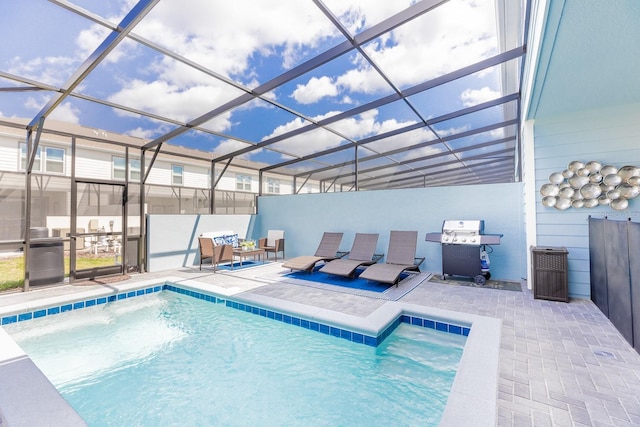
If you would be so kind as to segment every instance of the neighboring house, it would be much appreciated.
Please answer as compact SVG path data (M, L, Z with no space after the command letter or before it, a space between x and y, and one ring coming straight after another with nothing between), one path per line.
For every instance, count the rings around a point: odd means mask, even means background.
M143 174L139 148L148 141L141 139L59 122L50 121L45 128L54 130L42 134L32 168L32 196L31 226L68 228L71 206L72 176L78 182L121 183L127 186L129 205L130 227L134 233L139 225L140 180ZM210 213L235 214L255 214L255 196L260 193L259 176L260 164L241 159L228 167L220 178L225 165L215 165L213 179L217 184L215 190L215 204L211 203L212 163L206 159L212 157L210 153L165 144L150 170L145 182L144 213L163 214L206 214ZM19 126L23 121L3 119L3 122L16 123L16 127L0 125L0 215L5 219L0 227L0 241L21 240L23 235L25 174L27 158L26 131ZM293 179L288 176L264 173L261 195L293 194ZM93 207L84 212L78 207L78 225L86 222L84 217L117 216L117 212L112 212L106 207L118 205L113 196L103 192L94 194L101 199L96 206L102 206L102 211L96 211L91 201L86 205ZM91 186L79 187L78 202L80 207L84 196L90 201L93 190ZM307 182L299 193L318 192L318 183ZM145 159L147 169L153 155L151 151ZM74 174L72 155L75 140L75 170ZM70 134L87 135L87 140L81 137L71 138ZM129 158L129 168L127 177L126 161L127 151ZM100 140L110 141L103 144Z

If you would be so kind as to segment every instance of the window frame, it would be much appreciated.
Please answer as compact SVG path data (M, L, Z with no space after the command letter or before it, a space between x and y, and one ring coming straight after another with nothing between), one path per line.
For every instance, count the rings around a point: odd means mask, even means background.
M182 165L172 164L171 167L171 185L182 186L184 185L184 166ZM179 175L176 172L178 168L180 171ZM176 180L179 176L179 182L176 182Z
M236 174L236 191L251 192L252 190L252 178L250 175L238 174L240 173Z
M126 158L122 156L112 155L112 179L119 181L125 181L126 167ZM141 166L140 159L134 158L129 158L129 173L128 182L139 182L141 175ZM121 160L122 166L116 167L116 159ZM116 176L116 170L121 172L121 176Z
M267 178L266 181L266 193L271 194L280 194L280 181L279 179L271 178Z
M44 159L43 166L44 172L48 173L57 174L65 174L66 154L66 150L63 148L54 147L50 146L45 146L43 152L44 150ZM53 155L53 151L61 152L63 158L59 159ZM60 170L51 170L50 165L59 165Z
M66 175L66 158L67 154L65 148L48 145L38 145L32 169L32 172L44 173L56 175ZM27 163L27 142L20 142L19 147L18 171L25 171ZM57 158L54 154L55 151L61 154L61 158ZM55 165L59 166L57 171Z

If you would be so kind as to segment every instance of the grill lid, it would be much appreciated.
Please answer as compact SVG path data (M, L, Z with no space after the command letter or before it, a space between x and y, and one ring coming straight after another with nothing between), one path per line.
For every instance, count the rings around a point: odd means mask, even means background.
M443 232L451 231L462 232L471 232L475 231L477 235L478 234L482 234L484 231L484 220L445 220L442 228Z
M484 234L484 220L445 220L442 229L442 233L427 233L425 241L435 242L443 244L472 245L499 245L502 234Z
M443 224L441 236L441 243L451 244L452 243L459 244L476 245L480 244L481 236L484 231L484 220L445 220Z

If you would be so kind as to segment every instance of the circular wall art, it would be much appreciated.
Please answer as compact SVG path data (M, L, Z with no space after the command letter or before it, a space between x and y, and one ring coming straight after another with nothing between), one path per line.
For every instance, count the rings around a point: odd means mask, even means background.
M565 210L572 207L576 209L585 208L591 208L599 206L609 206L615 210L623 210L628 208L630 200L640 196L640 167L627 165L620 168L613 165L604 165L596 161L573 161L568 164L567 168L559 172L552 173L549 177L549 182L542 185L540 192L543 197L542 202L543 206L560 210Z

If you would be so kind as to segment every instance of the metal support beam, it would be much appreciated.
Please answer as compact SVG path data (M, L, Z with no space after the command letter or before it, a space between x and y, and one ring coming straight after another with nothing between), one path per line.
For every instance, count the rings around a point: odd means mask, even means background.
M143 176L143 183L146 183L149 174L156 160L161 148L162 144L159 144L156 148L150 163L149 166L145 172L143 168L142 170L142 164L141 166L141 170L144 171ZM144 147L143 149L143 154L144 152Z
M30 247L31 235L30 231L31 213L31 169L29 166L31 155L33 131L28 128L26 139L26 156L25 179L24 219L23 251L24 253L24 274L23 291L25 292L29 291L30 283L30 266L31 252Z
M143 273L146 269L145 263L148 261L144 255L146 251L146 223L145 218L146 214L145 207L146 203L145 180L144 174L140 173L140 207L139 214L140 234L140 238L138 246L138 258L140 273ZM140 162L141 172L145 171L145 149L140 149Z
M45 118L72 93L75 88L83 82L83 81L127 35L160 0L140 0L133 8L123 19L116 30L112 31L107 37L73 74L67 80L63 86L63 92L55 95L48 102L33 119L29 124L27 128L32 129L40 124L41 120Z
M358 146L357 144L354 148L354 187L355 191L359 191L358 182L358 177L359 179L358 172L359 163L358 160Z
M72 284L76 281L77 259L77 240L76 236L77 230L77 194L76 169L77 164L76 159L77 148L76 137L72 137L71 142L71 189L70 202L71 208L70 231L71 236L69 245L70 249L70 258L69 263L70 267L69 276L69 283Z
M310 175L308 176L307 176L301 186L298 189L296 186L297 177L295 175L294 178L294 184L295 194L299 194L302 189L307 183L311 177L311 175Z

